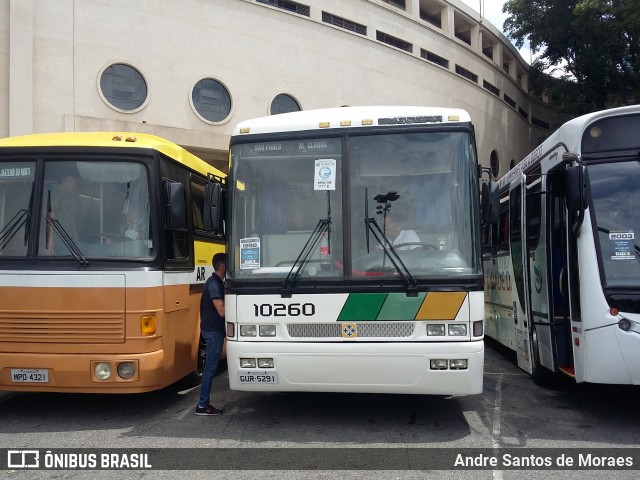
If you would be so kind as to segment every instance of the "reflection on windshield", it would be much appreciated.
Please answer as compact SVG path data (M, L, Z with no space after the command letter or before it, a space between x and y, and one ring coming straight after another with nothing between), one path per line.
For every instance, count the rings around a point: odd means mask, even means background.
M640 165L636 161L592 165L588 167L590 184L594 208L594 218L598 234L601 258L607 285L612 286L638 286L640 277L639 233L640 229Z
M233 172L235 177L234 210L231 221L234 226L230 248L235 261L226 272L229 278L250 277L254 278L277 277L284 281L286 277L295 274L295 278L330 278L342 273L335 270L334 262L341 263L342 226L342 188L341 177L342 159L340 139L316 139L245 144L234 146ZM330 227L316 237L313 233L321 219L330 219ZM305 247L311 238L315 246L312 251L306 252Z
M346 143L349 147L348 157L342 152L342 138L322 138L238 144L232 146L233 208L231 221L234 226L229 250L234 261L227 271L228 278L285 278L322 280L349 277L374 281L385 275L411 285L415 276L479 274L476 215L478 206L475 191L475 156L471 134L459 132L352 135ZM331 228L320 236L316 247L306 253L305 247L320 219L331 218ZM370 219L381 229L381 238L373 238ZM350 244L344 244L345 227L349 228ZM344 179L347 172L350 183L345 193ZM345 225L342 214L349 212L349 224ZM343 206L344 198L349 199L349 205ZM347 158L349 171L344 172ZM389 256L395 252L393 262Z
M29 242L37 242L37 256L51 258L72 257L81 264L86 264L90 258L150 258L155 255L151 229L148 179L145 167L141 164L129 162L45 161L41 206L32 206L35 174L35 162L0 162L0 256L9 257L27 256ZM38 230L30 233L28 228L35 214Z
M33 185L33 180L35 176L35 162L0 162L0 256L23 256L27 254L28 226L28 221L30 214Z
M463 133L442 132L438 133L416 133L355 137L351 138L350 163L352 183L352 258L354 276L369 276L395 273L396 269L390 266L385 250L378 245L373 248L369 245L367 228L356 228L355 221L368 215L375 218L390 245L413 276L476 274L479 268L474 247L477 233L473 220L473 212L476 207L472 189L473 166L475 162L469 136Z
M150 226L150 210L147 175L144 166L140 164L107 162L50 162L45 167L44 188L47 200L41 215L42 223L39 255L58 256L75 255L75 248L85 257L110 257L149 258L154 254ZM47 218L52 219L61 226L61 232L51 231L51 222ZM65 242L65 233L68 238Z

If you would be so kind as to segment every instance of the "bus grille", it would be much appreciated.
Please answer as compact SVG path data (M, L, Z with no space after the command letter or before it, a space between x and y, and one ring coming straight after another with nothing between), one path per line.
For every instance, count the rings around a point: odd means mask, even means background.
M362 322L357 324L357 338L375 338L388 338L411 337L414 331L415 322ZM328 324L287 324L287 330L290 337L295 338L330 338L337 337L342 338L342 323L330 323Z
M26 312L4 312L0 309L0 342L56 343L101 343L122 343L124 339L124 316L118 313L74 312L68 312L57 314L50 313L46 315Z

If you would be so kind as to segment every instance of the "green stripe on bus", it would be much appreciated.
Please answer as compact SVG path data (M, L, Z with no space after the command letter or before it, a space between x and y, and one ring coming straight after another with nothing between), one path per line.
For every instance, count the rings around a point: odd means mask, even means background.
M416 297L408 297L403 293L381 294L370 293L372 294L350 294L341 311L337 321L401 321L414 320L424 300L426 293L421 293Z
M409 297L403 293L393 293L389 294L376 320L395 321L401 321L414 320L419 309L427 293L423 292L416 297Z
M386 293L371 293L367 294L350 294L338 317L337 321L341 322L350 321L371 321L376 319L387 297Z

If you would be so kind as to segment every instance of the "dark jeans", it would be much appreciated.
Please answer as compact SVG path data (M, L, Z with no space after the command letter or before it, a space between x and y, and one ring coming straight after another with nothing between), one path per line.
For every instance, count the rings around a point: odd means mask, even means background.
M215 332L208 332L202 331L201 334L206 343L206 357L200 390L199 406L207 406L210 402L210 398L212 385L222 351L225 337L225 333L217 331Z

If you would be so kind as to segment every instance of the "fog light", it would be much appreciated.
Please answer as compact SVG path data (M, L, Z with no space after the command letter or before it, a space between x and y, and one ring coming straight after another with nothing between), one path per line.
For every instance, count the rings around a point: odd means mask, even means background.
M258 361L258 367L261 368L272 368L274 367L274 363L272 358L259 358Z
M130 362L123 362L117 365L117 370L118 376L124 380L128 380L132 378L135 374L136 370L134 363Z
M618 325L620 329L627 332L630 331L631 327L631 321L625 318L621 318L623 319L619 320Z
M252 358L240 358L240 368L256 368L256 359Z
M96 364L94 368L95 377L102 381L106 381L111 377L112 371L110 364L102 362Z
M427 327L427 335L430 336L444 336L445 334L445 326L442 324L428 324Z
M465 324L452 324L448 325L448 334L451 336L466 336L467 334L467 325Z
M473 335L474 337L478 337L483 336L483 325L484 321L481 320L473 322Z
M240 325L240 336L247 336L254 337L258 334L257 333L256 325Z
M259 335L265 337L272 337L276 336L276 326L274 325L260 325L259 328Z
M467 359L451 359L450 362L450 369L455 370L463 370L467 369L468 364Z
M433 370L446 370L448 367L448 361L445 359L434 359L430 360L430 368Z

